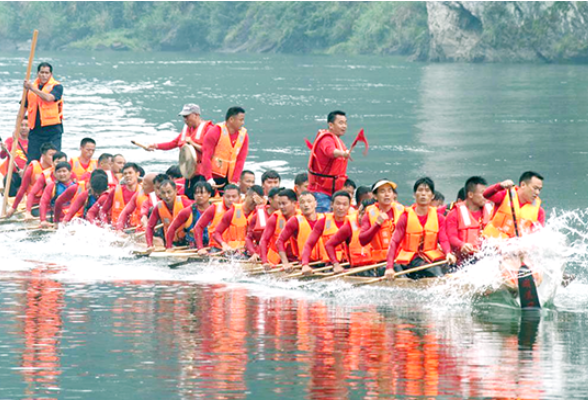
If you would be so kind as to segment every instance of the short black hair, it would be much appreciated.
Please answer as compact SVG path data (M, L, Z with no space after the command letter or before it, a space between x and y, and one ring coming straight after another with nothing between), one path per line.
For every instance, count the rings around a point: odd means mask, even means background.
M59 151L58 151L53 155L52 160L54 161L61 158L65 158L67 161L67 157L66 153Z
M135 170L135 172L140 172L140 168L137 163L129 162L125 164L124 165L121 170L122 171L124 172L126 169L131 168Z
M166 175L167 175L172 179L178 179L183 177L179 165L176 164L169 167L166 171Z
M112 154L108 153L104 153L100 155L98 159L98 163L100 163L106 160L111 159L113 158Z
M299 196L299 198L306 195L310 195L314 197L316 201L316 197L315 193L308 191L303 191Z
M356 204L360 204L360 201L361 197L368 193L371 193L371 191L370 187L366 186L361 186L356 189L355 196Z
M165 174L160 173L159 175L158 173L154 179L154 184L159 184L165 181L165 180L169 180L169 177Z
M96 141L94 139L87 137L85 138L83 138L80 143L80 147L84 147L87 143L91 143L95 145L96 145Z
M40 150L42 154L46 154L49 150L58 150L56 146L51 142L46 142L41 145Z
M90 179L90 186L93 192L98 195L102 193L108 189L108 179L104 173L104 175L100 174L96 174L95 176L93 173ZM95 170L94 172L98 171L105 172L100 170Z
M279 193L286 188L282 187L274 187L272 188L271 188L268 194L268 198L272 198L279 194Z
M194 186L194 193L199 192L205 191L212 195L213 191L211 184L205 181L198 181ZM200 189L202 190L197 190Z
M441 201L443 203L445 201L445 197L441 192L437 191L435 191L433 200Z
M262 184L268 179L279 179L281 182L281 178L278 172L274 170L268 170L263 173L261 179Z
M246 191L251 191L257 194L262 197L264 196L264 192L262 187L259 185L253 185Z
M293 189L285 188L287 189L283 189L277 194L281 197L286 197L290 200L295 202L299 199L298 198L295 191Z
M356 189L357 187L356 183L352 180L348 178L345 182L343 186L346 187L351 186L349 187L353 187L353 189Z
M308 181L308 173L304 172L300 173L295 176L294 184L299 186Z
M377 199L373 198L368 198L370 199L364 199L361 203L361 205L364 209L373 204L377 203Z
M413 193L416 193L417 190L420 185L424 184L428 186L433 193L435 193L435 187L434 183L432 179L428 177L425 177L418 179L415 183L413 187Z
M483 185L487 186L487 181L483 178L479 176L472 176L466 180L464 187L465 189L464 196L464 200L467 194L467 193L471 193L475 192L477 184L478 185Z
M464 201L466 198L466 191L465 187L461 187L463 188L460 188L457 194L456 201Z
M336 110L330 112L327 117L327 122L329 123L333 123L336 119L337 116L346 116L346 113L342 111L338 110Z
M176 184L173 180L167 179L162 182L161 183L160 188L161 188L169 184L170 185L175 189L177 188Z
M65 168L69 170L67 171L71 171L72 170L72 166L67 162L59 162L55 168L55 171L58 171L60 169Z
M229 108L226 113L225 121L229 120L232 117L242 113L245 114L245 112L244 108L238 106L234 106L234 107Z
M94 170L93 170L90 176L91 177L90 179L95 176L100 175L106 177L108 179L106 172L100 169L96 169Z
M538 173L533 171L526 171L520 176L519 180L519 184L520 186L523 182L528 184L533 177L537 178L542 181L544 180L544 177Z
M227 184L223 189L224 193L225 192L228 190L235 190L239 191L239 187L233 184Z
M41 68L46 67L48 67L49 68L51 73L53 72L53 68L52 65L47 62L41 62L39 65L38 63L37 72L40 72Z
M332 195L332 202L334 202L334 199L337 197L346 197L351 203L351 196L348 192L343 190L339 190Z
M245 175L249 174L254 176L255 178L255 176L254 172L253 172L249 170L243 170L240 176L241 178Z

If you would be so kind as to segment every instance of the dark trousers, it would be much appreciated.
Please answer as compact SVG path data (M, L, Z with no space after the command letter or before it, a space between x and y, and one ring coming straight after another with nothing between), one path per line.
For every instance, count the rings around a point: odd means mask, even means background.
M17 194L21 184L21 179L20 175L16 172L13 172L11 183L9 191L9 197L15 197ZM7 176L5 176L3 181L4 185L5 188L6 186L7 180Z
M50 142L54 144L58 151L61 151L62 132L57 129L51 130L46 130L43 132L37 132L36 133L37 129L33 129L35 130L30 131L29 137L28 148L28 161L29 163L34 160L39 160L41 156L41 147L43 143Z
M419 279L429 277L440 277L444 275L441 266L437 266L429 268L420 271L411 273L406 275L408 278L415 279ZM394 268L395 272L398 272L425 265L430 263L428 261L424 260L418 256L414 256L416 257L407 265L394 264Z

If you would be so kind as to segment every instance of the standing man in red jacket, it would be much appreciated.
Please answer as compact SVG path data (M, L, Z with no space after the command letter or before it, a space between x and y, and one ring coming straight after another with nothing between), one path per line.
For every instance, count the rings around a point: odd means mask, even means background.
M331 196L337 191L342 189L347 179L346 171L350 153L347 149L341 138L346 132L347 128L347 121L346 114L342 111L335 110L329 113L327 118L328 126L328 130L319 130L316 137L312 148L308 166L309 191L314 193L317 200L317 212L328 212L331 207Z

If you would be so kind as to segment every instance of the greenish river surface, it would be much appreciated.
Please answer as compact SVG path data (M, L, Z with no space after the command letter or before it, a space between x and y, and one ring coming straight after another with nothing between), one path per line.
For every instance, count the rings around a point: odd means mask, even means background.
M553 301L538 315L528 316L506 303L481 303L458 287L417 290L366 287L354 288L340 284L309 285L243 276L237 266L210 264L168 269L168 262L132 257L132 245L112 232L82 224L44 235L5 231L19 226L8 224L0 226L0 399L278 399L491 399L587 399L588 343L587 227L588 121L588 66L576 65L490 65L410 63L398 58L235 55L202 55L171 53L37 53L37 59L53 63L55 76L65 87L64 151L76 156L80 139L89 135L97 140L97 152L121 153L149 171L162 172L177 159L177 151L148 153L131 145L130 140L146 143L172 140L183 125L177 114L184 103L199 103L204 117L220 123L228 106L239 105L246 109L246 126L250 134L250 151L246 167L260 173L275 168L288 185L306 167L309 152L303 142L325 126L328 111L346 110L350 127L344 141L349 145L359 129L364 128L370 144L367 158L356 150L348 173L358 184L369 185L383 176L399 183L399 201L410 205L413 182L428 174L450 201L470 175L483 175L491 183L509 178L516 181L524 170L535 170L546 176L541 196L549 220L545 229L530 240L536 264L544 270L545 276L558 278L562 265L579 277L567 288L559 287ZM0 126L3 139L12 134L28 53L0 54ZM491 254L468 273L472 286L486 287L495 257Z

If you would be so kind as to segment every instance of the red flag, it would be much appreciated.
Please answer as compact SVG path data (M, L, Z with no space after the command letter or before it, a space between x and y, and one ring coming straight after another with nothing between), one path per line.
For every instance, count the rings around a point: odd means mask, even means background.
M305 142L307 146L311 151L313 147L313 143L311 143L307 138L305 138Z
M366 137L365 138L364 129L362 128L358 133L350 148L350 152L351 152L358 142L363 142L365 145L365 149L363 153L365 157L368 153L369 148L369 144Z

